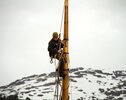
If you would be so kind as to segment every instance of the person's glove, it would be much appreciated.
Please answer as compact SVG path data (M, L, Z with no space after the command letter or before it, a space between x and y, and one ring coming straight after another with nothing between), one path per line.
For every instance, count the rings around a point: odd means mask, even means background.
M62 51L62 49L60 49L59 48L58 53L61 53Z

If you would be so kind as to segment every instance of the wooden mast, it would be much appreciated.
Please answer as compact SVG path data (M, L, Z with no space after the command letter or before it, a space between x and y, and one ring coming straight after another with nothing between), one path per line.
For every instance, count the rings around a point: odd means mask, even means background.
M68 91L69 93L69 70L68 66L69 62L69 56L68 41L68 0L65 0L65 5L64 20L64 47L63 51L65 59L64 70L64 75L62 83L62 100L68 100L69 98Z

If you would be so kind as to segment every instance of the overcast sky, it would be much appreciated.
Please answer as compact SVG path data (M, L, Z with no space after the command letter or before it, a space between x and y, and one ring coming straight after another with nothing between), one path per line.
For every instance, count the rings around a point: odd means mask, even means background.
M0 0L0 85L4 85L23 77L35 74L40 74L46 72L50 72L55 70L55 66L49 63L50 59L48 55L47 46L48 46L48 42L51 38L53 32L57 31L58 32L60 31L60 27L63 7L64 0ZM69 0L69 39L70 61L70 67L80 67L98 69L122 69L126 70L126 0Z

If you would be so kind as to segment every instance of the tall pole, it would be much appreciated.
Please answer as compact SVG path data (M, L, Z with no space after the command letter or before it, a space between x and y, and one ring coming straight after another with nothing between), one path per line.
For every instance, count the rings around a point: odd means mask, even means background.
M62 83L62 100L68 100L69 98L68 91L69 93L69 72L68 74L69 69L68 67L69 61L69 57L68 42L68 0L65 0L65 5L64 20L64 47L63 51L65 60L64 69L64 75Z

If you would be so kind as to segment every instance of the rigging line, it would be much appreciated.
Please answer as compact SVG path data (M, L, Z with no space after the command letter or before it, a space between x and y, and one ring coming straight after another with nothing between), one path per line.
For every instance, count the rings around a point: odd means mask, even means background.
M59 86L60 84L59 80L60 82L59 78L59 71L57 72L56 70L55 73L55 80L56 84L55 88L54 99L52 100L55 100L56 97L56 100L58 100L59 96ZM59 63L57 65L56 61L56 57L57 55L54 56L55 60L54 62L55 68L57 67Z
M59 88L58 83L59 79L58 78L59 76L56 70L55 74L56 72L56 81L55 79L56 83L56 92L57 100L58 100ZM57 54L55 57L55 67L57 70L56 58Z
M55 100L56 93L57 91L56 91L57 85L55 87L54 97L53 100ZM53 57L55 58L54 65L56 69L56 56ZM55 71L55 83L57 81L57 76ZM58 84L56 83L56 84Z
M59 80L57 76L55 81L56 81L55 91L53 100L57 100L58 100L59 96L58 98L59 92L58 91L60 90L56 90L60 88L58 88L58 84ZM55 98L56 98L57 99L55 99Z
M64 15L64 11L65 1L64 3L62 13L61 21L60 28L60 29L59 33L60 31L59 39L61 36L61 34L63 22Z
M56 92L56 85L55 88L54 96L53 100L55 100ZM56 81L56 72L55 74L55 83Z
M55 93L55 97L57 97L57 100L61 100L62 87L61 86L59 76L59 68L57 73L56 71L57 74L55 78L56 80ZM59 85L60 87L60 95L59 92ZM55 65L56 67L56 62ZM53 100L55 100L54 98ZM59 96L58 97L58 95L59 95Z
M59 100L62 100L62 95L61 97L62 91L62 87L60 91L60 95L59 98L60 96Z
M62 13L61 20L60 28L59 35L59 40L61 38L61 34L63 22L64 15L65 5L65 1L64 1ZM59 51L61 48L61 41L59 45Z
M70 93L71 91L70 95L71 93L70 100L74 99L71 97L73 96L72 87L73 89L72 82L71 80L70 82L71 76L70 69L69 72L69 87L71 87ZM69 68L71 68L70 61L70 56L69 59Z
M54 98L55 100L56 92L57 92L57 100L58 100L58 95L59 94L58 91L59 93L58 89L59 91L58 86L58 82L61 88L61 85L59 81L60 81L59 78L59 72L57 73L56 71L55 77L56 85L55 89ZM63 22L64 14L64 9L65 1L64 3L62 13L61 23L60 28L59 38L61 38L61 34ZM54 63L56 68L58 67L56 63L56 62L56 57L54 62L55 62L55 63ZM63 54L63 52L62 52L59 58L59 60L60 60ZM59 49L61 49L61 44L60 42ZM56 74L57 74L57 75L56 76ZM56 89L57 87L57 90ZM62 91L61 90L61 92L62 92ZM60 94L61 96L61 93ZM61 97L60 96L60 98L61 98Z
M56 93L56 89L55 90L54 96L53 100L55 100ZM56 86L54 87L56 88Z

